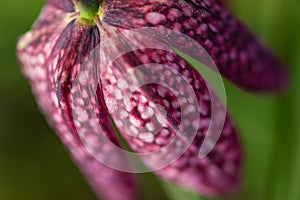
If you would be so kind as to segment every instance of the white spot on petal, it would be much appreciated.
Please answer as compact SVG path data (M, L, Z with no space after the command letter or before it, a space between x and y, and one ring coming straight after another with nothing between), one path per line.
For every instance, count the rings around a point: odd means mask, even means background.
M149 13L146 15L146 19L148 22L154 24L152 25L156 25L166 20L166 17L163 15L157 12L153 12Z
M150 133L143 133L139 135L139 138L144 141L150 143L154 141L154 136Z

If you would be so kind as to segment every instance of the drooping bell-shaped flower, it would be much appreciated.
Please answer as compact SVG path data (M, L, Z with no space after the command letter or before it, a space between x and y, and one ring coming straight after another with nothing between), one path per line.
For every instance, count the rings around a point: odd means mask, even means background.
M132 173L122 172L108 166L113 163L119 163L123 170L131 165L122 153L115 153L113 145L121 148L113 121L123 137L133 150L141 155L141 160L161 178L183 186L205 196L227 195L235 191L239 184L242 154L237 132L231 119L222 103L216 97L207 81L188 63L171 49L157 49L153 43L174 42L168 30L180 33L175 41L181 44L180 51L192 49L192 55L203 57L204 53L200 48L196 48L185 38L179 35L184 34L203 47L211 57L209 61L201 60L210 66L214 61L221 74L239 86L252 91L275 91L283 89L288 81L279 61L256 40L246 28L231 15L220 1L216 0L97 0L48 0L39 18L30 31L20 38L16 51L23 71L30 83L39 105L93 188L98 195L110 200L127 200L134 199L136 187L135 179ZM200 157L199 152L208 134L217 135L216 144L212 145L207 155ZM143 36L129 33L112 40L115 35L129 31L146 27L159 29L155 42L147 37L155 34L149 29L142 29ZM126 77L128 71L144 65L143 70ZM147 83L141 87L137 87L140 80ZM166 86L176 84L176 91ZM129 46L130 51L124 53L124 48ZM187 134L190 130L195 131L194 135ZM165 66L169 69L161 70L161 66ZM109 140L98 140L103 136ZM174 155L177 159L168 159ZM215 128L210 129L211 122ZM166 81L166 85L158 84ZM216 133L219 127L220 134Z

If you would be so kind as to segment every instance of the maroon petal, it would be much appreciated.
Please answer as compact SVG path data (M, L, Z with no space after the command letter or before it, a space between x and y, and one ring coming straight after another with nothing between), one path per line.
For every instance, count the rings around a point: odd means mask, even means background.
M70 23L73 14L66 13L65 11L51 5L47 5L32 30L23 36L18 42L17 53L24 73L28 78L39 105L47 117L49 122L54 128L63 142L69 150L74 159L98 195L102 196L106 199L119 200L129 200L133 198L135 192L134 185L134 180L131 174L117 171L106 166L101 163L93 156L88 151L78 136L77 131L74 127L74 122L71 118L68 108L68 99L67 95L71 88L70 75L76 75L77 66L84 61L84 58L95 45L99 44L99 34L94 26L83 26L79 25L74 21Z
M108 2L107 9L103 19L107 24L128 29L144 27L164 27L186 34L195 40L204 47L213 59L222 74L234 83L249 90L256 91L274 91L283 89L288 82L286 73L280 61L270 52L235 18L230 13L219 0L186 0L185 2L174 0L148 0L144 1L136 0L117 0Z
M155 173L167 180L193 190L199 194L211 197L233 193L238 187L240 174L242 153L236 130L230 118L226 113L222 104L211 91L206 82L191 66L175 53L151 48L140 48L115 59L107 69L102 71L101 78L104 96L108 109L122 134L134 151L141 153L142 160L153 170L158 169ZM199 152L207 135L211 122L216 127L221 127L221 134L217 143L209 154L203 158L199 158ZM110 60L110 56L116 54L123 44L134 48L136 39L129 38L125 39L121 36L117 43L110 43L103 56ZM195 99L191 99L192 95L188 92L189 88L182 84L183 77L188 82L196 96L196 107L193 103ZM169 158L182 150L183 152L179 159L175 159L161 169L161 163L167 163ZM184 152L184 144L188 143L191 136L189 129L195 130L195 138ZM130 71L148 64L152 64L148 71L138 71L134 74ZM174 85L174 92L167 87L160 85L161 81ZM161 70L161 66L168 66L170 70ZM212 115L213 106L218 114ZM149 83L138 87L142 81ZM187 119L183 116L187 114L191 118ZM166 111L165 116L159 107ZM219 134L212 131L211 136ZM222 117L226 119L223 125ZM153 62L159 65L152 66ZM199 116L196 110L199 109ZM132 75L127 77L127 73ZM169 148L164 148L170 144Z
M47 0L47 2L48 4L53 6L59 9L61 9L67 12L75 12L75 6L72 0Z

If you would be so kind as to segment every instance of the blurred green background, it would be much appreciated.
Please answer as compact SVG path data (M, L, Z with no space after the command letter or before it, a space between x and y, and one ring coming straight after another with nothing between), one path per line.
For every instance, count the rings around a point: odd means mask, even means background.
M238 89L226 82L226 87L229 106L240 128L246 154L243 185L239 195L230 199L245 200L300 200L300 91L298 87L300 83L300 0L228 0L232 11L250 27L252 31L273 49L287 64L293 79L293 84L289 91L280 96L272 96L248 94ZM45 1L39 0L8 1L0 0L0 61L1 65L0 84L0 200L17 200L21 199L36 200L63 200L67 199L80 200L91 200L96 199L77 169L71 161L55 134L48 126L38 110L26 81L22 76L17 65L15 55L15 45L18 36L28 30L37 16ZM140 175L143 180L142 199L162 199L194 200L200 198L173 186L162 184L150 174Z

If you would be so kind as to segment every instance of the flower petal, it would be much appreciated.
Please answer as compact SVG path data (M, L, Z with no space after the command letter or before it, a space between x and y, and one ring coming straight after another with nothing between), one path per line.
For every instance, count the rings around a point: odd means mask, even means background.
M81 59L89 52L84 52L89 50L99 43L99 36L95 38L95 35L86 35L86 33L94 32L94 28L89 27L80 29L74 22L68 25L72 18L72 14L67 13L63 10L51 5L47 5L44 9L40 17L31 31L27 33L19 40L17 50L18 57L24 73L29 79L33 91L40 107L47 117L48 121L52 125L78 165L98 195L107 199L118 200L129 200L133 198L134 194L134 180L132 175L112 169L104 165L91 155L80 140L73 125L73 121L68 121L69 116L57 97L57 87L53 87L55 78L59 76L60 72L56 70L54 74L49 73L51 69L62 67L61 71L67 75L75 63L67 63L73 61L77 53L81 54ZM61 89L66 90L69 85L66 86L61 84ZM71 34L75 34L74 40L68 37ZM62 48L70 50L64 52ZM65 96L63 91L61 91L62 96ZM81 48L82 52L76 52ZM71 56L67 60L65 56ZM75 62L83 62L80 59ZM58 55L56 54L61 47ZM67 84L65 81L60 83ZM64 101L63 97L60 101ZM69 44L64 43L69 41ZM83 41L88 43L82 43Z
M207 196L218 196L232 193L238 188L242 155L241 148L235 128L230 118L227 114L222 104L211 91L206 82L191 66L175 53L164 50L142 47L134 51L135 46L140 46L134 42L139 41L138 37L128 38L120 36L121 40L116 40L116 43L109 41L107 49L103 48L105 58L112 61L106 70L102 68L101 81L105 100L109 111L115 121L118 128L133 150L140 153L142 159L148 167L164 179L196 191L199 194ZM219 139L211 152L203 158L199 158L199 151L204 145L204 139L209 135L213 141L213 136L217 136L221 134ZM119 52L123 44L134 49L125 55ZM210 130L211 122L216 127L221 127L219 133L217 128ZM193 100L193 91L196 95ZM195 130L195 139L192 137ZM124 56L114 56L119 54ZM217 112L213 115L213 110Z
M53 6L59 9L61 9L67 12L75 12L75 6L72 0L47 0L47 2L48 4Z
M128 29L144 27L164 27L186 34L203 46L213 59L222 74L234 83L246 89L254 91L276 91L285 88L288 82L286 73L280 61L269 51L235 18L230 13L219 0L187 0L183 1L171 0L148 0L144 1L134 0L119 0L107 2L107 8L104 19L105 23L115 26Z

